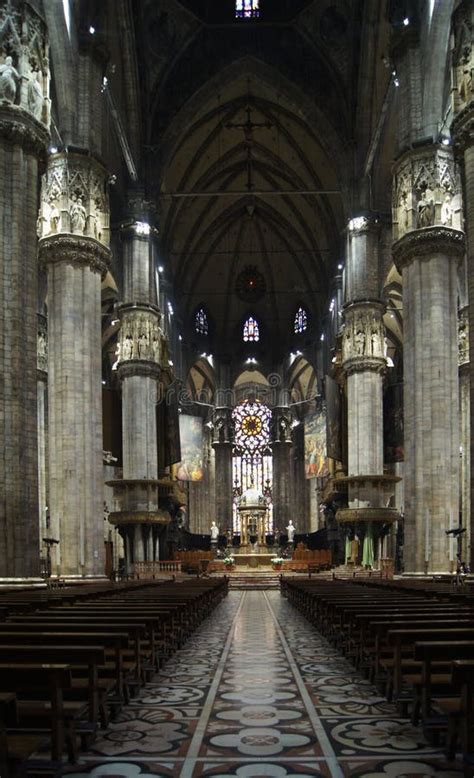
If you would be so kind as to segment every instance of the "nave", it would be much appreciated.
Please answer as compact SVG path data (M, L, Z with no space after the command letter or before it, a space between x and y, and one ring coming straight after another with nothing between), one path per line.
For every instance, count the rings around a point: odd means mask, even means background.
M90 751L80 756L80 768L74 767L68 778L111 776L115 778L150 778L154 776L178 776L192 778L199 776L291 778L297 776L355 776L371 778L438 776L449 778L463 775L459 764L446 762L441 752L426 742L419 728L397 715L395 706L387 702L277 591L230 592L185 644L97 740Z

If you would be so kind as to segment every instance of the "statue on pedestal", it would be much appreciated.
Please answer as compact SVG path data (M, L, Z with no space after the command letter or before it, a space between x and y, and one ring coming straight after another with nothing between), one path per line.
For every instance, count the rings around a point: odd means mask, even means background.
M216 544L218 540L219 534L219 529L216 524L215 521L212 521L210 529L211 541L212 544Z
M288 543L292 544L294 540L294 537L296 528L293 524L292 520L290 518L288 526L286 527L288 538Z

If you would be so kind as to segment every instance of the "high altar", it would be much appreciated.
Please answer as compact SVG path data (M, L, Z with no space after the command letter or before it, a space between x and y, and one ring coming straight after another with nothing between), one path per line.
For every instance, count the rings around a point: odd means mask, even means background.
M252 486L244 492L240 498L238 506L238 512L240 521L241 535L241 546L247 546L255 543L259 546L265 547L266 522L268 507L266 498L259 490Z

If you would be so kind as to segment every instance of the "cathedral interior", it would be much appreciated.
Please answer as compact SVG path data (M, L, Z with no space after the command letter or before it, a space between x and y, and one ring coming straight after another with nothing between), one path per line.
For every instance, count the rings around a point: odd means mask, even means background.
M330 603L330 579L399 582L401 600L433 586L462 588L468 609L474 542L471 416L470 335L474 330L474 108L473 0L0 0L0 629L12 598L62 591L132 592L133 585L179 582L189 598L201 596L208 616L177 650L117 720L71 775L375 775L472 775L416 728L417 718L375 689L378 666L368 680L351 677L349 644L322 629L311 650L313 629L326 623L301 582L319 581ZM277 684L267 699L263 691L275 675L288 682L299 702L289 703ZM62 774L40 759L25 775ZM241 680L238 706L224 683L237 674ZM471 718L463 748L474 752ZM130 732L139 732L146 747L135 748ZM263 699L259 726L250 712ZM262 646L256 670L246 662ZM1 776L12 769L0 754ZM281 571L281 598L272 590ZM0 736L5 712L0 693Z

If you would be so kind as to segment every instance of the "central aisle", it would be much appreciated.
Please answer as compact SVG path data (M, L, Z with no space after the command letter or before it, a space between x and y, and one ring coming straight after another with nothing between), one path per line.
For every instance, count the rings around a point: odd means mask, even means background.
M231 592L209 619L97 741L72 774L78 778L83 775L125 777L177 776L192 778L199 776L291 778L298 776L365 776L373 778L397 778L401 775L459 777L463 772L446 763L438 751L425 743L419 728L413 728L407 720L398 718L394 707L380 697L370 683L361 678L278 592Z

